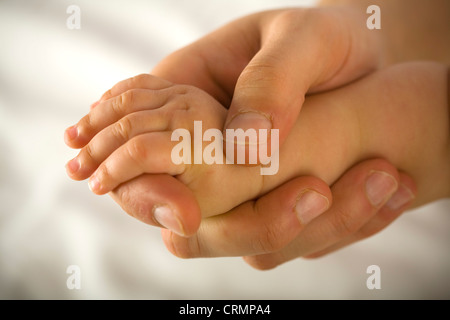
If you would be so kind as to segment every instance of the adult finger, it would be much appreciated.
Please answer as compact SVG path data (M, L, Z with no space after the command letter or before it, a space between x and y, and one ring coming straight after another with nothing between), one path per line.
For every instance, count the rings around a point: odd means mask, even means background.
M379 232L384 229L399 217L412 203L417 193L417 189L414 180L404 173L400 172L399 177L400 181L398 189L385 205L378 211L374 217L370 220L360 229L355 233L335 244L323 250L310 254L304 258L317 258L336 251L340 249L356 242L367 238Z
M110 193L110 196L122 207L125 212L139 220L150 225L168 228L173 232L181 236L190 236L196 232L200 224L201 218L201 214L199 206L192 191L185 185L172 176L164 174L158 175L154 175L144 174L119 186Z
M200 257L233 256L238 256L276 251L282 248L295 238L304 227L328 208L331 202L331 195L329 187L320 179L312 177L303 177L292 180L254 201L249 201L224 214L202 220L201 226L196 234L189 238L180 237L167 229L162 231L163 239L168 249L177 256L185 258Z
M387 161L379 159L365 161L356 165L347 172L332 186L333 200L333 206L326 212L313 221L298 237L287 246L277 252L261 255L245 257L245 261L254 267L260 269L269 269L290 260L317 252L334 245L355 234L372 219L387 202L397 190L399 185L399 175L395 167Z
M237 82L225 126L226 129L279 129L280 145L285 140L298 116L307 92L330 89L349 82L374 69L378 64L376 41L369 36L360 34L366 29L360 15L345 9L313 8L315 9L295 9L272 13L265 19L271 22L262 24L261 31L261 48L244 69Z

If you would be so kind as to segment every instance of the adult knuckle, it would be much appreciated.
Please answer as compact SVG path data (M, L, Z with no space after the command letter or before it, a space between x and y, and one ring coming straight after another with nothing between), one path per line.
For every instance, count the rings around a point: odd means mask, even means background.
M198 249L195 249L195 246L198 245L198 241L196 240L197 236L195 235L189 238L180 237L171 232L169 237L164 238L164 242L168 250L174 255L179 258L186 259L193 258L197 256Z
M133 194L128 185L129 184L126 184L122 185L116 190L118 198L118 203L126 213L127 212L129 215L134 216L133 212L129 209L134 207L133 204L134 199L132 196Z
M337 208L335 213L333 222L334 228L338 236L343 237L345 237L354 234L359 228L360 227L356 219L354 219L350 211L347 210L343 208Z
M133 190L131 190L128 184L125 184L120 186L114 191L117 195L117 199L116 201L126 213L132 217L139 219L138 218L135 213L136 212L135 208L136 208L134 195Z
M382 230L387 226L393 221L393 217L388 215L379 214L370 220L359 229L357 233L357 238L359 239L363 239L368 238L376 234Z
M131 216L140 221L151 225L155 225L155 224L152 218L152 207L151 202L147 201L141 197L136 197L135 189L126 184L126 185L120 188L120 192L119 196L120 202L121 207Z
M282 234L277 226L272 224L264 224L262 232L260 232L255 240L254 244L254 248L257 252L259 251L264 253L268 253L280 250L286 245L285 240Z
M135 186L131 184L126 183L121 185L113 191L115 195L114 199L122 208L129 215L138 219L140 215L147 213L151 213L152 208L150 202L146 199L142 197L137 196Z
M279 58L266 52L263 61L255 61L248 65L243 71L240 78L238 83L240 87L251 87L257 88L264 87L268 84L278 83L279 81L283 80L283 73L279 67L276 67L280 64L278 62Z
M152 211L153 207L152 206L148 201L144 201L140 199L134 199L136 198L130 196L131 203L130 204L131 206L130 211L131 209L131 214L138 220L151 225L155 225L155 223L153 219L152 218Z

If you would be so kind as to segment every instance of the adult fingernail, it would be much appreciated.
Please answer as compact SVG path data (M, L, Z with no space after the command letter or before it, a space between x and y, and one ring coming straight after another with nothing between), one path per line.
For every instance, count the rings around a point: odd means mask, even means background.
M155 206L153 209L153 214L154 218L159 224L181 236L184 236L185 234L181 223L177 218L173 212L169 207L165 205L160 205L162 206Z
M77 172L80 168L80 163L78 159L76 158L74 158L67 163L66 167L71 174L73 174Z
M368 198L372 205L376 207L385 202L391 197L398 188L398 184L395 178L391 175L385 172L379 171L373 171L369 176L366 181L366 185L365 186L366 190L366 194Z
M324 196L314 191L306 191L299 197L295 206L295 211L299 220L300 220L302 224L306 224L324 212L329 208L329 200Z
M403 184L400 184L399 188L386 204L386 206L390 208L392 210L397 210L414 200L415 196L413 192Z
M66 130L67 138L68 136L69 140L73 140L78 137L78 129L75 125L73 126L72 126L67 129Z
M226 129L233 129L231 130L242 129L245 133L248 129L252 129L256 130L256 135L258 138L258 130L263 129L269 130L272 129L272 123L269 118L260 113L254 112L243 112L234 117L228 125ZM245 135L238 135L237 137L236 144L241 145L245 145L246 143L245 139ZM258 144L266 143L268 141L258 141ZM245 140L238 140L243 139Z

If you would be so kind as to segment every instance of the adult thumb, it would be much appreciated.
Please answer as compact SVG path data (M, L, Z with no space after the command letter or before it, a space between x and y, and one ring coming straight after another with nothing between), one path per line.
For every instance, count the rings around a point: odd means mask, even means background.
M237 80L231 104L225 124L226 129L270 129L278 129L281 144L288 135L301 109L306 93L317 77L318 70L317 65L317 53L322 51L323 43L317 40L317 31L313 26L310 15L302 10L291 10L281 13L275 12L271 22L265 25L261 30L261 48L252 58L242 72Z
M273 16L266 18L271 22L262 25L260 37L261 48L252 58L238 78L233 97L225 124L225 129L279 129L280 145L285 140L298 116L307 92L318 92L331 89L352 81L374 69L378 62L376 51L378 37L367 35L366 27L355 28L363 23L361 13L346 9L334 10L324 9L308 10L298 9L272 13Z
M282 142L288 135L301 109L308 86L307 82L300 78L290 66L290 61L284 57L287 55L279 55L270 48L264 47L254 57L242 72L237 81L233 97L225 124L225 129L242 129L245 131L249 129L262 130L279 129L279 137Z

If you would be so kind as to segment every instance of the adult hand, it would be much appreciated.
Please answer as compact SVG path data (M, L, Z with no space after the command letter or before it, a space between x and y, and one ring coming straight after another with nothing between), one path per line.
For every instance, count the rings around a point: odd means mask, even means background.
M203 220L199 230L201 217L190 190L172 177L165 175L143 175L120 186L111 195L128 213L145 222L171 229L162 231L164 241L171 252L182 257L245 256L248 263L256 268L267 269L299 256L318 256L334 250L377 232L390 223L411 203L415 188L410 178L399 172L384 160L369 160L356 166L341 177L330 189L323 181L312 177L300 177L289 182L257 200L247 202L222 215ZM173 82L190 84L204 89L230 109L227 123L246 112L239 126L243 128L265 128L264 120L269 120L271 128L279 128L282 142L299 112L306 93L329 89L353 80L376 67L379 55L375 39L364 36L365 30L353 27L356 22L364 24L354 13L324 9L301 9L260 13L233 22L166 58L152 72ZM115 85L101 100L112 98L131 89L148 87L142 76ZM173 215L154 211L156 204L170 204ZM317 199L325 198L332 207L318 205ZM249 110L263 116L262 121L248 115ZM309 216L310 220L298 219L299 210L303 210L301 217Z
M245 262L258 269L270 269L295 258L302 257L313 258L322 256L379 232L396 219L412 202L416 193L416 187L411 178L397 170L384 159L366 160L353 167L339 180L331 188L333 203L327 211L320 215L322 208L314 206L310 201L312 194L317 193L327 197L331 203L330 190L323 182L313 177L302 177L291 180L268 194L254 201L249 201L224 214L203 220L201 227L195 235L189 238L181 237L166 229L162 230L163 239L168 249L177 256L185 258L227 256L244 256ZM297 215L302 208L308 210L308 216L319 216L310 222L299 219ZM137 185L145 185L144 177ZM301 207L296 206L302 201Z
M348 83L376 69L382 59L381 47L379 43L378 33L369 31L366 26L367 15L364 10L356 11L347 7L334 8L307 8L276 10L257 13L238 19L211 33L190 45L171 54L160 62L151 73L175 83L189 84L203 89L229 109L228 117L225 123L227 128L280 129L280 146L289 133L300 111L306 94L331 89ZM147 84L138 77L120 84L104 94L101 100L106 100L132 88L147 88Z
M376 33L367 32L364 12L355 12L347 8L311 8L278 10L257 13L234 21L167 57L156 66L152 73L175 83L184 83L196 86L206 91L230 109L226 123L230 127L262 129L275 128L280 129L280 144L284 141L300 111L306 93L330 89L351 81L376 68L381 56ZM172 177L160 175L132 180L114 193L113 197L128 212L147 223L164 226L182 235L193 235L200 224L201 217L190 190ZM139 76L119 83L103 95L100 101L116 97L129 90L150 87L145 78ZM172 212L152 211L157 204L170 204ZM122 104L126 104L126 99L119 100Z

